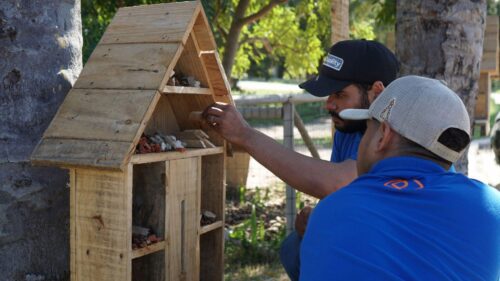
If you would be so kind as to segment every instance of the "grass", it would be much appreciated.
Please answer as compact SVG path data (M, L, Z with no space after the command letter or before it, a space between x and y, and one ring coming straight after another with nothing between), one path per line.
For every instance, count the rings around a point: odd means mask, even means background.
M285 199L284 184L280 183L272 187L249 189L241 187L237 190L237 194L232 194L227 198L226 220L228 235L225 245L225 280L251 281L270 280L289 280L279 261L279 250L282 242L286 235L286 222L284 216ZM310 205L314 204L317 200L298 192L296 206L300 210L305 204Z
M279 262L273 262L273 263L261 265L252 265L240 266L232 267L230 271L226 271L224 276L224 280L229 281L272 281L287 281L289 280L284 270Z

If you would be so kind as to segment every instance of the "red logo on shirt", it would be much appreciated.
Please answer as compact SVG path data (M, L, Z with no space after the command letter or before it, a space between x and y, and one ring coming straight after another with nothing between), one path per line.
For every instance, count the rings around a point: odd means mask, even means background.
M393 179L395 180L391 180L385 183L384 186L400 190L407 188L409 185L409 181L408 180L400 179ZM416 189L420 189L424 188L424 186L419 180L413 179L410 183L412 183L416 184Z

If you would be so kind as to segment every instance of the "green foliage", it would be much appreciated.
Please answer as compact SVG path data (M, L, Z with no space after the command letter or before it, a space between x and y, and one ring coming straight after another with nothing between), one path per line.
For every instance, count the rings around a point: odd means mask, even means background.
M350 37L357 39L375 39L384 43L387 32L394 31L394 27L396 18L396 0L354 0L350 2Z
M265 189L263 194L261 189L257 188L253 195L245 194L246 190L243 186L240 190L243 195L242 197L240 193L240 207L248 203L251 209L251 213L249 217L239 224L231 228L229 232L229 239L226 243L225 251L226 255L226 264L242 266L245 265L266 264L275 262L278 258L278 254L281 243L285 236L286 232L285 224L281 225L277 232L272 232L266 231L266 221L269 210L265 204L269 199L269 189Z
M82 19L83 39L83 62L86 62L102 36L106 28L115 14L119 7L126 6L161 3L172 2L176 2L171 0L112 0L114 1L106 0L81 0Z
M320 60L324 54L325 46L329 45L329 28L329 0L295 0L275 7L265 16L243 27L239 39L240 46L236 55L235 62L232 72L232 77L243 78L252 65L258 65L265 62L268 72L277 66L284 65L284 78L302 78L311 73L315 73ZM221 1L203 1L204 7L210 20L219 48L219 52L224 53L223 47L226 42L226 35L229 31L233 17L238 1L219 0ZM252 15L268 4L269 0L253 0L248 8L244 16ZM266 78L269 74L263 73Z

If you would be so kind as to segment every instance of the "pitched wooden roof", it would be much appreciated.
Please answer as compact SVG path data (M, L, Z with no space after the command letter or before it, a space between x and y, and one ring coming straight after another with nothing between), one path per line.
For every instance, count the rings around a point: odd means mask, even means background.
M122 8L116 14L82 71L72 90L68 94L32 155L32 161L36 164L64 166L80 166L123 169L135 150L136 145L164 92L174 92L180 95L186 92L204 91L213 97L211 101L232 102L229 85L222 69L216 50L215 42L202 7L199 1L191 2L170 3ZM189 90L166 85L175 68L178 71L195 76L206 89L193 89ZM193 103L199 107L207 104L199 102L194 94ZM190 110L190 104L181 100L182 105L186 111Z

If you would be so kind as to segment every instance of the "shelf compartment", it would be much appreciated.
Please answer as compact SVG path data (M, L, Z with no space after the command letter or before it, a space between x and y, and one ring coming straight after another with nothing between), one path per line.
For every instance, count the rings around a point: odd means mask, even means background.
M195 87L181 86L172 86L168 85L163 88L163 90L162 94L186 94L207 95L212 95L212 91L208 88Z
M179 152L175 151L169 152L149 153L145 154L136 154L131 157L130 162L133 164L139 164L156 162L173 160L180 159L195 157L209 155L224 154L224 150L223 147L217 147L213 148L193 149L187 149L183 152Z
M134 259L150 254L160 251L165 249L165 241L161 241L156 243L155 243L142 248L132 250L132 253L131 258Z
M223 227L223 222L221 221L217 221L213 223L208 225L202 226L201 225L200 231L200 235L201 235L216 229L219 228Z

